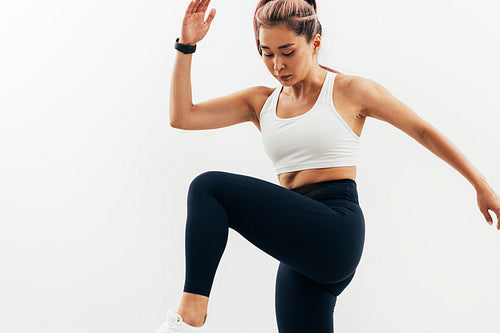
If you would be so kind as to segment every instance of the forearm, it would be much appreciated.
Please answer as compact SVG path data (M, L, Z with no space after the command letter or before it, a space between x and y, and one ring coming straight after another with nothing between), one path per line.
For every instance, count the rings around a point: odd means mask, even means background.
M484 186L488 186L486 179L472 164L453 142L452 142L434 127L429 127L424 133L419 141L424 146L432 152L450 165L464 176L474 187L477 190Z
M183 115L190 111L193 105L192 102L191 75L191 70L192 54L185 54L176 50L176 56L170 87L170 94L169 109L170 123L173 124L181 122Z

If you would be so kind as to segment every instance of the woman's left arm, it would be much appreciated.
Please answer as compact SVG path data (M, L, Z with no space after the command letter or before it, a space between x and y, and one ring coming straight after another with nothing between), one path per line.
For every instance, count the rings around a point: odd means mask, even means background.
M371 79L355 76L351 76L350 86L351 98L359 106L360 114L385 121L398 128L409 135L462 174L474 187L477 193L477 202L481 212L489 224L493 224L493 220L489 212L490 209L495 212L497 219L497 229L500 230L500 197L489 185L486 180L458 148L457 146L430 124L420 117L404 103L399 100L389 91Z
M445 136L435 128L429 125L423 133L419 141L421 144L450 165L463 175L474 187L477 193L477 199L478 207L488 223L491 225L493 220L488 210L494 211L497 217L497 229L500 230L500 197L489 185L486 180L459 149Z

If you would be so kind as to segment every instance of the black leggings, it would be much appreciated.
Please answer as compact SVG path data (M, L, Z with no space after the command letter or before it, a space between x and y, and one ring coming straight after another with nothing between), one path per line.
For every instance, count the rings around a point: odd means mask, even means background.
M273 183L249 176L220 171L207 171L195 177L189 186L185 238L186 271L184 291L209 297L216 271L227 243L228 228L232 228L258 248L280 261L276 279L275 308L279 333L333 333L333 313L337 297L343 291L353 278L363 250L365 231L364 217L358 201L357 184L353 179L340 179L307 184L293 189L289 189Z

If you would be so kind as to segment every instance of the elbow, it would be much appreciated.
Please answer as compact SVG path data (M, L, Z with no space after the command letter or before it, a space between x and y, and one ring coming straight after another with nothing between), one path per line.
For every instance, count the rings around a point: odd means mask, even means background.
M180 110L176 110L175 108L171 107L170 106L169 114L170 122L169 120L171 128L182 129L182 118L183 112Z
M175 121L171 119L170 122L170 126L173 128L179 129L183 129L179 122L177 121Z
M169 118L170 127L171 126L173 128L178 128L178 121L173 115L174 113L171 108L170 110L169 115L170 120Z
M417 140L418 142L422 142L425 136L426 131L425 127L424 129L422 129L418 131L417 132Z
M169 122L171 127L174 128L179 128L178 120L176 120L176 119L172 117L172 113L170 113L170 120Z
M429 125L424 127L419 130L417 135L419 143L425 140L428 136L434 129L432 126Z
M179 129L184 129L183 124L185 124L188 122L189 118L195 107L195 105L191 104L190 106L180 107L175 107L171 104L169 110L170 125L171 127Z

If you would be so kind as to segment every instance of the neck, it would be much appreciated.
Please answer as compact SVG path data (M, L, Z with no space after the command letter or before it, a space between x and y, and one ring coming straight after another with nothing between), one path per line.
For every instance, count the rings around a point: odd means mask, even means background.
M319 90L320 90L327 74L327 70L323 69L319 66L315 66L308 72L306 74L303 79L297 82L290 86L283 86L282 92L290 96L294 99L298 100L304 98L309 95L313 94Z

